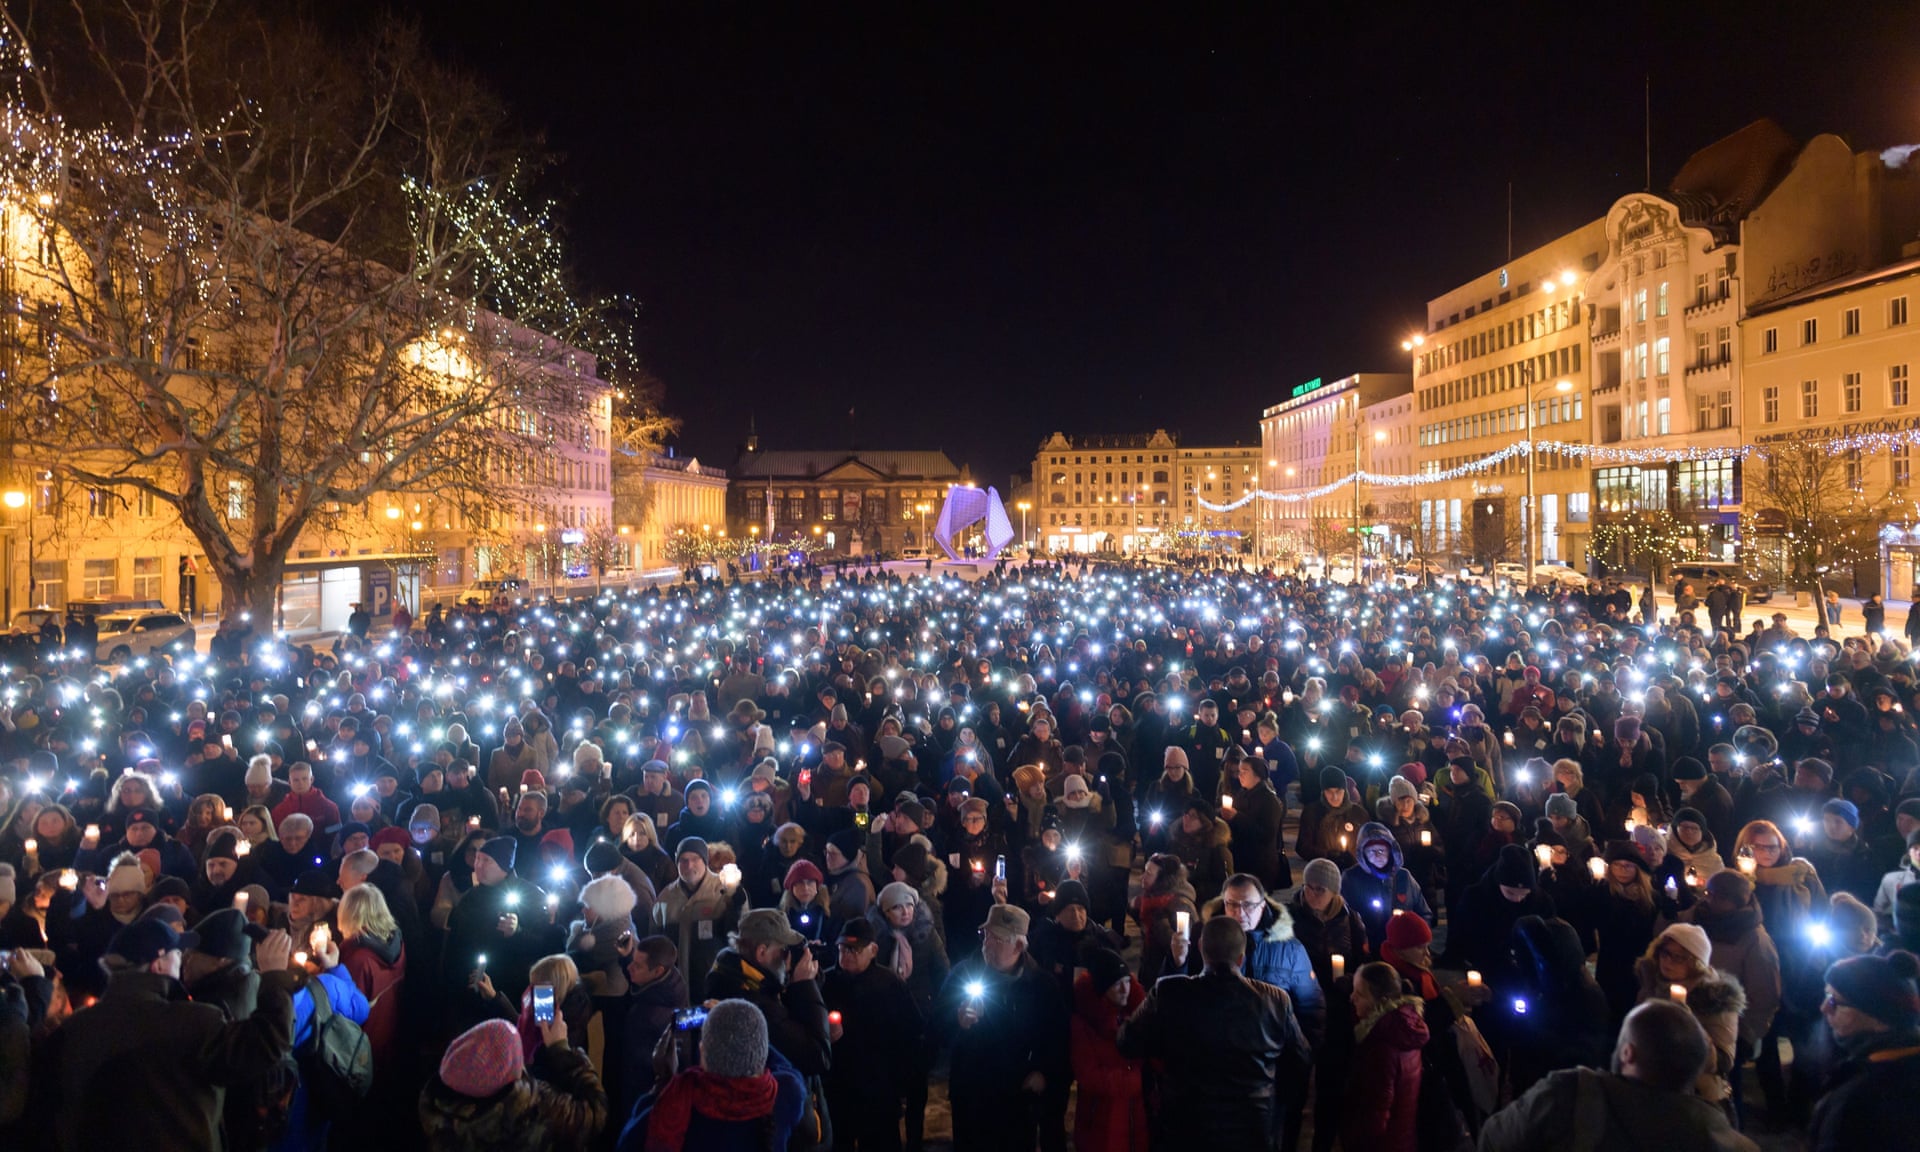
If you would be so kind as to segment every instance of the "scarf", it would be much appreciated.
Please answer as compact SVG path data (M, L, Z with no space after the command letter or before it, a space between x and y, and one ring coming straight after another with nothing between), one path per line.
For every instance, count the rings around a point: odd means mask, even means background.
M1786 889L1791 900L1804 912L1811 908L1812 900L1811 891L1805 882L1805 872L1810 866L1798 858L1793 858L1787 864L1757 868L1754 874L1755 886L1776 887Z
M776 1078L767 1070L755 1077L741 1078L718 1077L698 1067L681 1072L672 1078L661 1092L652 1109L646 1145L647 1152L681 1152L686 1146L689 1124L695 1113L722 1123L735 1123L755 1120L769 1115L775 1105L778 1089Z
M913 971L913 962L912 947L904 931L896 927L892 929L894 940L894 950L892 964L892 969L902 982L909 980Z

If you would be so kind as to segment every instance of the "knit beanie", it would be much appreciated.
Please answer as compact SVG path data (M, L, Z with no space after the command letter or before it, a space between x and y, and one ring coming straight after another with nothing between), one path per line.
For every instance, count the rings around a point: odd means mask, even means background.
M106 891L109 896L126 893L145 894L149 886L146 876L137 859L132 854L122 853L112 864L106 882Z
M824 884L824 877L819 867L810 860L798 859L789 867L783 882L783 890L791 892L798 883L810 880L817 884Z
M728 999L719 1002L708 1013L702 1030L701 1045L704 1069L714 1076L737 1079L757 1077L765 1071L769 1045L767 1024L761 1010L748 1000Z
M594 911L599 920L616 922L628 919L636 906L637 897L632 887L618 875L605 875L590 882L581 889L579 899L583 906Z
M886 885L878 894L877 902L883 914L894 907L903 904L912 905L917 904L918 896L914 889L905 883L894 882ZM792 869L788 875L791 879ZM800 867L796 863L795 868Z
M1578 815L1577 803L1572 796L1563 792L1550 795L1544 804L1547 817L1557 817L1569 820L1575 819Z
M1630 834L1631 841L1638 847L1649 852L1657 849L1664 852L1668 837L1655 827L1637 823Z
M523 1069L524 1059L520 1038L514 1025L506 1020L496 1019L476 1025L452 1041L444 1055L439 1068L440 1079L451 1090L461 1095L478 1099L490 1098L519 1079Z
M597 876L617 870L621 865L623 858L618 848L609 841L597 840L588 849L584 858L585 869L591 874Z
M1335 862L1326 858L1318 858L1307 863L1303 871L1303 883L1335 892L1339 891L1341 876L1339 868Z
M543 773L537 769L528 769L523 771L520 783L523 791L545 793L547 785Z
M1077 905L1083 908L1090 908L1090 899L1085 885L1077 880L1068 879L1061 882L1055 891L1054 899L1051 906L1053 914L1056 916L1069 905Z
M1385 933L1386 946L1399 950L1431 944L1433 936L1431 928L1421 916L1410 914L1390 916Z
M1830 799L1822 807L1822 815L1835 815L1845 820L1850 827L1858 829L1860 822L1860 814L1857 806L1850 801L1842 799Z
M1411 782L1402 776L1396 775L1389 781L1388 790L1389 799L1396 802L1402 798L1417 798L1417 790Z
M682 838L675 850L675 859L690 853L697 855L705 863L710 861L708 844L703 838L692 836Z
M1825 980L1843 1003L1878 1021L1897 1029L1910 1030L1920 1025L1920 961L1910 952L1896 951L1884 957L1863 955L1841 960L1826 971Z
M237 852L236 845L238 837L237 830L222 828L215 831L206 841L205 860L220 859L237 860Z
M1706 767L1698 760L1692 757L1680 757L1673 764L1672 775L1675 780L1696 780L1705 779L1707 775Z
M407 831L397 826L390 825L381 829L370 838L369 847L376 851L383 846L396 845L404 849L411 846L411 839Z
M865 845L866 837L862 830L854 827L840 829L827 838L827 844L837 849L846 860L853 861Z
M1660 940L1669 940L1677 944L1694 957L1701 967L1710 967L1711 953L1711 942L1704 929L1693 923L1678 923L1670 926L1662 932L1656 942L1656 946Z
M250 760L244 775L244 783L249 787L266 787L272 782L271 769L271 760L265 756L255 756Z
M1494 870L1496 881L1500 886L1531 889L1536 885L1535 863L1533 854L1522 845L1510 843L1501 847L1495 861ZM1408 917L1396 917L1403 920Z
M1081 958L1093 990L1098 993L1104 993L1121 978L1130 975L1125 961L1118 953L1106 948L1095 948L1087 951Z
M511 872L514 868L517 851L517 842L509 837L495 837L484 842L480 849L481 853L490 857L498 864L503 871Z
M1319 779L1320 790L1345 789L1347 785L1347 777L1345 771L1337 766L1329 765L1322 768Z

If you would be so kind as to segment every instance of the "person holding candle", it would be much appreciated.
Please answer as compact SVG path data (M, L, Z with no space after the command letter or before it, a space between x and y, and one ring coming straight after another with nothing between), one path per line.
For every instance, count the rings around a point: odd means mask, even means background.
M825 1081L836 1148L856 1152L896 1152L901 1146L901 1119L906 1105L908 1126L917 1133L920 1129L910 1112L917 1084L924 1086L929 1069L922 1060L925 1022L914 994L896 971L878 960L881 933L871 917L844 924L835 948L837 962L819 977L821 996L831 1014L828 1023L833 1060Z
M1633 964L1644 954L1652 941L1659 912L1652 882L1641 858L1630 842L1609 842L1604 852L1604 870L1594 896L1594 922L1599 942L1594 976L1605 992L1616 1020L1623 1018L1634 1004L1636 989Z
M1712 945L1707 933L1695 924L1672 924L1660 933L1634 967L1638 983L1637 1002L1666 998L1683 1004L1704 1029L1713 1047L1710 1062L1699 1074L1695 1091L1702 1099L1731 1108L1733 1091L1729 1080L1741 1062L1740 1019L1747 1007L1747 998L1739 982L1712 966Z
M1360 829L1356 864L1343 871L1340 886L1341 894L1349 906L1358 912L1366 926L1371 949L1375 951L1384 941L1387 922L1396 914L1415 915L1434 925L1437 920L1417 882L1401 863L1399 847L1392 834L1384 825L1369 821Z
M1532 915L1550 919L1557 914L1555 900L1541 891L1533 854L1521 844L1504 845L1492 867L1468 889L1460 907L1451 911L1447 937L1449 966L1462 966L1477 969L1494 988L1504 991L1519 981L1520 974L1512 957L1512 928L1522 916Z

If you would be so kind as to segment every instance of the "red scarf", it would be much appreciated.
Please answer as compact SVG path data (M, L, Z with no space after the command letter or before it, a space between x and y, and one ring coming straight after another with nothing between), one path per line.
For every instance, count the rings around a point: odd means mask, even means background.
M758 1119L772 1112L779 1086L770 1071L751 1078L717 1077L698 1067L675 1075L661 1092L652 1109L648 1127L647 1152L682 1152L691 1118L696 1113L721 1122L738 1122Z

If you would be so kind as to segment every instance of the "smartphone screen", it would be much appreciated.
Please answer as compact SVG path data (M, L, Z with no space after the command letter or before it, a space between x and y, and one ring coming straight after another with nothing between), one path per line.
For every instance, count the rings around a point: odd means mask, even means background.
M554 992L552 984L534 984L532 990L533 1021L538 1024L552 1023L554 1016Z
M1006 881L1006 858L1004 855L996 856L995 871L995 879L999 881Z
M674 1027L676 1031L685 1032L695 1031L702 1027L707 1015L707 1010L703 1007L695 1007L676 1009L674 1015Z

